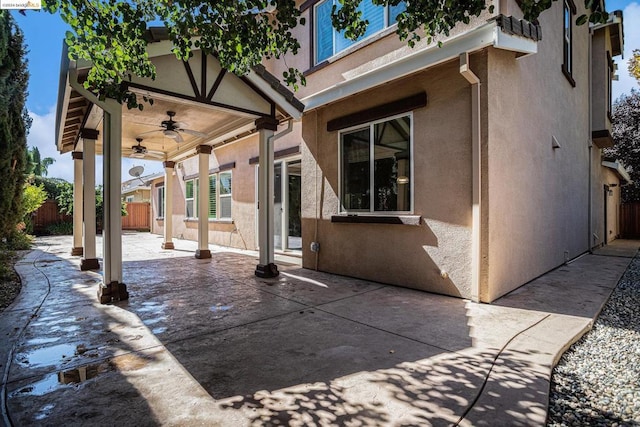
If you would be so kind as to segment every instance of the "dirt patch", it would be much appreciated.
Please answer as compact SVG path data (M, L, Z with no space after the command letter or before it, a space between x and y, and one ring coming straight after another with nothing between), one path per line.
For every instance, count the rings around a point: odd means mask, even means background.
M14 267L20 256L17 254L3 251L0 254L0 312L4 311L15 299L21 290L21 282L17 273L15 272Z

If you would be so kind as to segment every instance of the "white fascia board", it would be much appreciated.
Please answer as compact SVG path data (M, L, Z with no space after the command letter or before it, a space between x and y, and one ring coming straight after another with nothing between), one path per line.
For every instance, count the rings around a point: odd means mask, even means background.
M332 86L300 100L306 105L305 111L309 111L333 102L405 76L459 57L462 52L472 52L490 46L500 49L512 51L528 55L537 53L537 42L528 38L504 33L494 20L444 42L442 48L433 45L363 74L349 80L338 83Z
M300 120L303 113L296 108L281 94L272 88L270 84L256 73L253 69L245 76L250 82L258 88L281 108L294 120Z
M311 95L300 100L306 105L305 111L309 111L346 97L397 79L413 73L459 57L459 53L475 51L494 44L496 22L492 21L445 42L442 47L434 45L401 58L349 80L338 83L333 86Z
M493 46L499 49L512 51L520 53L526 56L537 53L537 42L531 39L525 37L508 34L503 32L500 27L494 27L494 41Z
M631 177L622 164L621 164L617 161L612 162L608 161L602 161L602 166L609 168L613 170L623 179L628 183L632 183Z

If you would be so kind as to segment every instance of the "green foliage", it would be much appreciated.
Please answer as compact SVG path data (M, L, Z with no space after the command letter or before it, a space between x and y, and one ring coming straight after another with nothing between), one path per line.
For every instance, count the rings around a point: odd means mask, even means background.
M27 172L36 176L46 176L48 173L48 166L52 165L56 160L50 157L41 158L41 156L38 147L34 147L27 150Z
M44 9L51 13L58 13L71 29L65 34L70 58L88 60L93 64L84 83L85 87L97 93L100 98L113 98L131 108L143 108L134 93L128 90L127 83L133 75L145 78L155 78L155 69L146 52L145 34L148 22L160 22L167 28L176 58L187 60L196 48L207 54L214 54L226 69L242 76L265 59L282 58L287 54L297 54L300 44L293 34L294 27L306 24L294 0L219 0L215 1L175 0L170 2L151 0L133 0L125 2L94 0L44 0ZM412 0L406 2L407 10L398 16L397 35L412 46L424 36L429 41L438 34L448 34L457 23L467 23L488 7L484 0ZM362 0L340 0L340 8L334 7L332 19L335 27L352 39L356 39L365 33L368 22L362 19L358 7ZM521 0L519 4L528 20L534 20L556 0ZM577 22L604 22L608 16L601 8L602 2L584 0L588 14L578 17ZM285 82L296 90L298 83L305 84L303 73L289 66L282 76ZM397 5L401 0L372 0L375 5Z
M23 198L23 204L22 209L23 215L29 215L37 210L47 199L47 194L43 186L38 186L27 183L24 187Z
M73 214L73 185L69 183L66 183L61 186L61 191L56 200L58 204L59 211L64 214L71 215ZM103 203L103 186L97 186L95 190L96 204L96 222L99 229L102 227L103 216L104 212ZM121 215L124 216L127 214L126 207L126 203L122 202L121 205Z
M22 33L15 23L7 10L0 10L0 17L0 238L6 238L16 232L16 227L22 219L22 203L23 185L25 181L26 153L26 137L30 121L26 112L25 105L28 77L25 58L25 50Z
M11 250L25 250L30 249L33 243L34 237L26 233L22 227L18 227L18 228L12 231L6 239L4 243L5 247Z
M56 200L59 194L65 189L70 188L72 189L72 185L63 179L59 178L53 178L38 176L34 176L29 179L34 185L43 186L47 194L49 200Z
M616 143L614 147L605 150L604 155L621 161L629 173L633 183L622 187L621 190L623 202L640 202L640 91L632 90L629 95L622 95L614 104L612 115L612 135Z
M640 82L640 49L635 49L633 52L632 57L629 59L628 68L629 73L638 80L639 84Z
M73 235L73 222L61 222L59 223L51 224L46 227L45 232L46 235Z

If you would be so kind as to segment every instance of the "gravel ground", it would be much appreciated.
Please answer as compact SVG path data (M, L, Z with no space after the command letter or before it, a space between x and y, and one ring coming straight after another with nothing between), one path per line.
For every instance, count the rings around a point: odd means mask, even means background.
M593 329L586 334L563 355L552 375L547 426L640 426L640 258L636 256L594 324Z

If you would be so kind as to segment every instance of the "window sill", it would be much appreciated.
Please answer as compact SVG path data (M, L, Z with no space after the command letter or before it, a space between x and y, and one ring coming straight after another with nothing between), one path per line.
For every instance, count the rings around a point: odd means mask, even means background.
M164 217L156 217L155 220L158 221L164 221Z
M571 85L571 86L575 88L576 84L575 80L573 79L572 75L566 68L564 64L563 64L561 68L562 70L563 75L564 75Z
M209 218L208 221L209 223L222 224L232 224L234 223L233 219L213 219ZM198 223L200 219L196 218L185 218L183 221L186 223Z
M332 223L349 223L372 224L383 224L404 225L419 226L421 223L421 215L346 215L342 215L334 215L330 218Z

